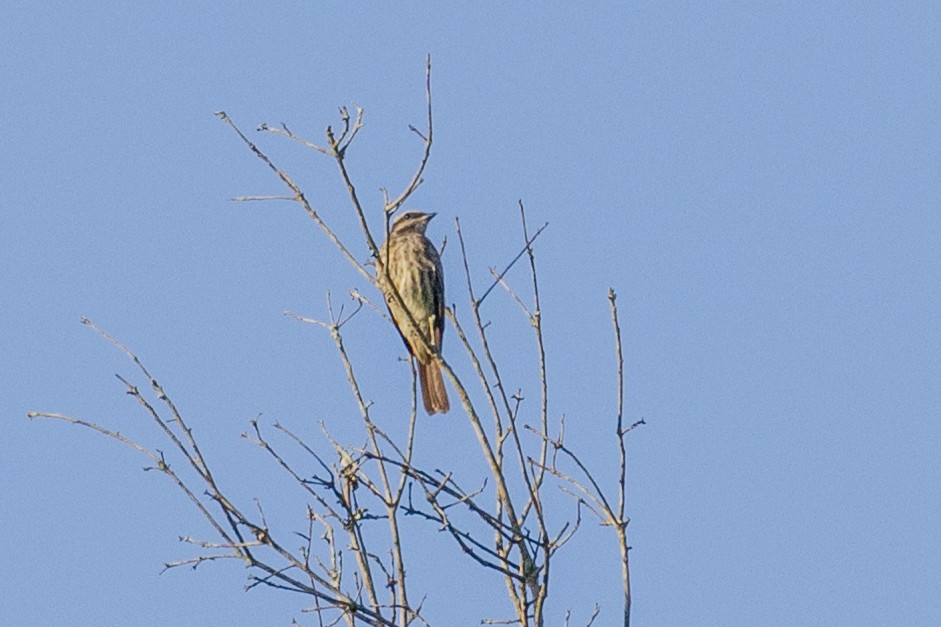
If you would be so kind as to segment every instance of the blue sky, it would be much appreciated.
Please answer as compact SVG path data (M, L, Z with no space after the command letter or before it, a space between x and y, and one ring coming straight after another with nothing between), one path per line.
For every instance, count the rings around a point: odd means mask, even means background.
M941 486L939 199L941 195L941 8L935 3L583 3L591 6L409 3L402 8L295 2L273 6L197 3L65 5L7 2L0 9L0 414L0 519L7 538L0 623L96 625L314 624L301 599L271 590L242 591L245 569L230 563L160 574L162 563L193 555L177 535L209 536L209 529L165 480L140 471L145 461L88 431L25 419L27 410L65 411L158 442L112 374L133 375L132 365L78 322L86 315L137 351L189 418L216 468L246 502L257 495L302 525L304 503L262 455L238 437L252 417L279 420L316 439L319 419L355 441L355 407L327 335L282 316L284 309L323 318L325 294L365 288L296 205L232 203L232 195L284 193L275 179L212 114L223 109L246 131L268 121L318 140L340 105L363 105L367 123L349 159L365 202L379 216L381 187L402 188L421 152L407 125L423 122L423 56L433 54L436 142L425 182L409 206L438 211L431 236L451 240L444 256L450 301L466 312L453 220L460 216L480 285L520 248L516 200L524 199L532 224L551 224L538 244L553 416L565 415L569 438L609 480L617 468L609 439L614 405L614 361L606 290L618 290L625 345L628 414L649 423L630 435L630 512L636 625L940 624ZM584 621L598 601L601 625L615 624L619 596L615 545L605 530L588 525L557 567L551 625L569 608ZM474 572L447 540L432 533L411 568L431 584L426 608L433 625L477 625L480 599L492 594L498 615L504 584ZM330 161L273 136L253 134L345 236L356 235L347 200ZM365 315L349 332L372 399L399 399L406 375L396 334ZM495 292L488 312L511 379L535 400L529 330L510 300ZM467 421L454 412L421 422L429 462L450 463L477 482ZM523 290L526 277L520 266L508 278ZM445 352L460 357L451 329Z

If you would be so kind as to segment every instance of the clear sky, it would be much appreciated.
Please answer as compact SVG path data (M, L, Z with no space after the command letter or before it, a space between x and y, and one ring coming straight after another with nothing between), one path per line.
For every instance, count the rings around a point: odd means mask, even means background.
M276 122L318 141L340 105L363 105L367 123L349 160L366 204L378 217L381 187L402 188L421 151L407 125L423 122L423 56L432 53L437 138L426 181L409 206L439 212L430 234L452 241L444 253L450 301L466 313L453 220L462 219L479 283L519 250L517 199L524 199L532 222L551 224L538 244L554 418L565 414L571 443L587 450L600 475L613 479L614 362L606 290L619 291L627 365L628 415L649 422L629 436L631 530L636 625L939 625L941 582L941 267L941 5L933 2L623 3L390 3L47 3L6 0L0 7L0 521L5 537L0 583L0 625L260 625L315 624L301 598L270 590L242 591L246 571L235 562L160 574L162 563L194 555L176 536L210 537L210 529L164 478L140 471L145 459L78 427L26 420L27 410L62 411L101 422L153 444L159 442L112 374L135 375L131 364L78 322L86 315L137 351L187 415L217 471L248 504L254 495L303 524L303 502L262 454L238 437L253 416L286 423L316 440L319 419L354 441L356 411L327 335L282 316L284 309L324 318L324 296L364 287L295 204L231 203L231 196L285 191L212 113L223 108L245 129ZM595 601L603 607L597 625L614 625L619 607L615 544L607 531L588 524L556 572L551 625L569 608L584 623ZM434 534L411 568L433 582L425 608L434 625L477 625L480 598L503 599L502 582L478 574L446 539ZM252 133L345 234L356 234L333 163L277 137ZM407 377L397 336L364 315L349 340L375 399L395 398ZM536 409L529 330L510 300L496 292L486 314L505 347L506 370ZM469 430L459 411L422 421L420 437L429 453L464 470ZM445 354L459 360L452 329ZM522 266L508 278L523 289ZM480 480L467 463L467 484Z

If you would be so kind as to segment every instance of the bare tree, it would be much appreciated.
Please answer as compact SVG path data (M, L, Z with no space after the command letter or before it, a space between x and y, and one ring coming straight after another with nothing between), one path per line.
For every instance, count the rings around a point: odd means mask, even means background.
M375 412L400 413L397 409L380 409L363 396L357 370L344 345L344 325L363 312L373 312L375 320L391 321L370 296L353 289L351 312L335 308L329 295L324 320L287 312L292 318L324 329L332 338L358 408L366 444L355 445L339 442L322 422L323 440L309 443L281 423L266 428L256 418L244 437L262 449L307 496L307 519L299 532L304 542L297 548L271 531L261 501L239 506L219 485L188 423L164 389L133 352L88 319L82 321L125 354L147 382L143 391L123 376L118 378L171 445L169 451L144 445L99 423L59 413L31 412L29 418L53 418L87 427L140 452L152 461L147 468L167 475L207 520L214 539L181 538L199 549L193 558L166 564L166 569L218 560L239 560L250 566L250 587L263 585L307 594L319 626L337 623L400 626L431 623L423 614L424 593L410 588L401 522L407 515L429 522L428 531L444 531L471 562L504 581L512 616L482 616L482 623L540 626L547 622L546 609L554 557L579 530L584 512L613 529L621 559L624 625L629 626L631 599L626 504L627 466L626 434L645 421L625 423L623 401L623 358L616 295L609 291L618 381L616 414L612 420L612 457L619 459L619 473L609 489L566 443L564 418L552 428L548 408L549 391L536 258L533 245L548 225L531 228L523 202L519 203L522 242L518 254L499 271L491 267L484 289L479 291L459 220L455 224L466 283L467 319L459 318L453 306L446 313L460 345L459 356L481 389L473 395L450 361L429 343L427 347L457 394L465 418L473 428L488 475L481 486L471 489L481 478L456 477L454 471L424 467L416 441L417 401L414 366L412 372L412 400L406 435L396 438L381 427ZM346 156L363 125L364 110L341 108L339 129L327 126L324 144L312 143L282 126L262 125L258 130L288 138L332 159L349 196L353 215L373 262L362 262L310 202L296 182L240 130L225 112L216 114L285 185L289 195L238 197L239 201L288 200L299 205L347 261L381 297L408 312L378 260L379 248L347 165ZM503 378L481 311L498 286L514 301L534 331L540 406L531 411ZM412 177L396 197L383 190L381 214L387 238L392 218L422 183L433 142L430 56L426 66L427 121L422 129L409 128L423 143L422 155ZM506 273L524 258L528 264L529 283L526 296L509 284ZM560 490L572 498L569 514L549 511L547 490ZM427 339L410 314L402 321L427 343ZM277 445L269 436L270 427L281 436ZM596 605L587 623L592 625L600 610ZM534 424L523 423L523 416L535 416Z

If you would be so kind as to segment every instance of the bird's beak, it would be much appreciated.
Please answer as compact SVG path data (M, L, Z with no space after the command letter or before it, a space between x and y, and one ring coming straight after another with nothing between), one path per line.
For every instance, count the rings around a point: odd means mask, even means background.
M427 221L429 221L437 215L437 213L436 212L432 212L427 214L428 216Z

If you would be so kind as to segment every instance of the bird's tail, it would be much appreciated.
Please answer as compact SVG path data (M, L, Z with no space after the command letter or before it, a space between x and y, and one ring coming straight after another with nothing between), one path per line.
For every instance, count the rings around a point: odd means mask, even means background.
M449 411L449 402L440 368L436 362L433 360L428 363L424 364L419 363L419 376L422 395L423 400L426 411L430 415L437 413L445 413Z

